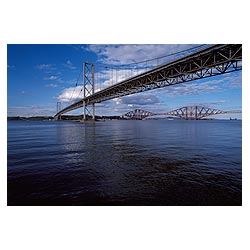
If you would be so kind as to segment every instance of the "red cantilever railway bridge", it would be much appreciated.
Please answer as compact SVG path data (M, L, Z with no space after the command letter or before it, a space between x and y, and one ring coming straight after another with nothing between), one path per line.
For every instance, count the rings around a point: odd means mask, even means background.
M92 118L95 119L95 104L98 103L115 98L155 89L192 81L240 70L242 70L242 44L217 44L172 61L160 65L152 69L118 82L109 87L103 89L98 92L95 88L95 65L85 62L83 69L83 88L84 98L59 111L54 117L54 119L58 119L64 113L83 107L85 120L88 112L88 106L92 107ZM179 109L172 113L175 115L180 111L181 116L185 117L185 111Z
M164 113L155 113L138 109L129 112L123 115L123 117L130 119L143 119L147 117L154 116L160 116L158 115L165 116L173 116L178 117L182 119L189 120L200 120L205 118L206 117L219 114L240 113L242 112L238 110L226 111L224 111L216 109L199 106L186 106Z

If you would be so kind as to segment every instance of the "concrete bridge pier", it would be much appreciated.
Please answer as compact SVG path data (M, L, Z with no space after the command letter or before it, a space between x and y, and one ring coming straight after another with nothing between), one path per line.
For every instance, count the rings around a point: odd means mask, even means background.
M59 115L60 116L56 116L55 115L54 120L57 121L61 120L61 116Z
M82 122L94 122L95 120L95 107L94 102L91 106L91 110L88 110L87 105L84 100L83 103L83 118ZM90 116L91 118L91 119L89 118Z

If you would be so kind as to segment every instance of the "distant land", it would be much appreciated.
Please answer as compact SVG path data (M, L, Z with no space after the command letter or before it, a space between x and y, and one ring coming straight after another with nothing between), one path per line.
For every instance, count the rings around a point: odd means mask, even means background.
M22 121L31 120L52 120L53 118L54 117L46 116L40 116L28 117L14 116L10 116L12 117L7 117L8 122L9 121L16 120L14 121L18 120Z
M52 121L54 118L51 116L34 116L30 117L14 116L10 116L12 117L7 117L7 120L10 121ZM101 120L134 120L136 119L131 119L118 116L95 116L95 119L96 121ZM83 119L83 115L62 115L61 118L61 120L69 120L78 121ZM147 118L147 120L176 120L181 118L175 117L153 117L151 118ZM205 118L202 120L215 120L212 118ZM91 116L87 116L87 120L91 120Z
M7 117L7 120L10 121L49 121L54 119L54 117L50 116L34 116L30 117L14 116L10 116L12 117ZM83 119L83 115L62 115L61 118L61 120L81 120ZM118 120L125 119L119 116L95 116L95 119L98 120L102 120L106 119L113 120ZM91 117L89 116L87 116L87 119L91 119Z

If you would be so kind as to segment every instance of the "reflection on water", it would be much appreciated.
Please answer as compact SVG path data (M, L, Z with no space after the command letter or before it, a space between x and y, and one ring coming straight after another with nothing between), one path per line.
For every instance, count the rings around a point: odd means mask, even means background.
M176 121L153 120L149 121L111 121L91 123L65 122L8 122L8 205L241 205L241 121Z

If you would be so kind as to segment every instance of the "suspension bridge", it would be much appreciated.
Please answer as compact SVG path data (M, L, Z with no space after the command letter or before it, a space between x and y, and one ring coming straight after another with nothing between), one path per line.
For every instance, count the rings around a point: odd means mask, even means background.
M164 113L155 113L143 110L137 109L136 109L125 114L122 117L129 119L136 119L140 120L153 116L172 116L180 118L186 120L200 120L205 118L209 116L221 114L230 114L241 113L241 111L237 110L224 111L222 110L200 106L186 106Z
M215 76L228 73L235 71L242 70L242 45L238 44L218 44L216 45L202 45L165 56L139 62L123 65L103 65L84 62L82 70L79 75L77 82L82 75L83 85L78 96L83 95L79 100L58 111L54 118L59 120L61 115L70 111L83 107L83 116L85 121L88 114L95 120L95 104L115 98L169 86ZM76 82L72 97L77 88ZM168 60L171 55L174 59Z

